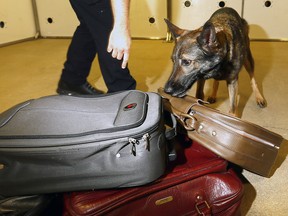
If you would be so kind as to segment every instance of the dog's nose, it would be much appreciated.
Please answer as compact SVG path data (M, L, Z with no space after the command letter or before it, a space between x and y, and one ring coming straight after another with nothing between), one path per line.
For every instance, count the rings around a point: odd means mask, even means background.
M173 96L177 96L177 93L173 87L166 87L168 88L164 88L164 92Z
M169 94L173 92L173 90L171 86L169 86L165 85L164 90L164 92Z

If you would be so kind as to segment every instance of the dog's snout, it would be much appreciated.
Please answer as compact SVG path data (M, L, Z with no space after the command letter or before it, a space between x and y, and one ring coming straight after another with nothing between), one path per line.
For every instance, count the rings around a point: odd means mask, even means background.
M174 84L176 83L171 82L167 82L164 88L165 93L170 94L173 96L176 96L177 92L176 94L177 90L176 91L177 87L175 86L178 86Z
M178 96L182 94L183 92L183 88L180 84L173 82L167 82L164 88L164 92L173 96Z
M173 92L173 88L171 86L167 85L165 85L164 89L165 93L168 93L169 94Z

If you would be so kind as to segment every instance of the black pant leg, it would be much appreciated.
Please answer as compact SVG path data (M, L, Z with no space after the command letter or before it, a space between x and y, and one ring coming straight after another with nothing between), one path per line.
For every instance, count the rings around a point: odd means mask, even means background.
M75 32L73 36L72 40L68 49L66 61L64 64L64 68L62 71L61 80L62 80L71 84L80 85L85 83L90 72L91 66L96 54L96 49L94 41L90 33L84 23L80 23Z
M113 16L111 6L109 0L70 0L71 4L79 19L80 23L84 23L92 37L93 38L95 47L97 51L99 63L103 78L108 89L108 92L114 92L123 90L134 89L136 88L136 83L135 79L131 76L128 68L124 69L121 68L122 61L113 58L110 53L107 52L107 47L109 38L113 25Z
M103 78L108 89L108 92L114 92L118 91L136 89L136 83L135 79L131 75L128 66L123 70L121 66L122 64L122 60L119 60L112 57L111 54L107 52L107 48L109 40L110 33L112 29L113 25L113 18L112 11L111 7L107 8L104 8L101 13L98 14L95 25L98 27L90 30L94 38L97 49L99 63ZM92 25L88 25L91 27Z

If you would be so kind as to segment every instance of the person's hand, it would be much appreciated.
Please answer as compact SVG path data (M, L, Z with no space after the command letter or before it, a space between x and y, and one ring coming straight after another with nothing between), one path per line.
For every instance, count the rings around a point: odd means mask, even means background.
M114 27L110 34L109 41L108 45L107 50L111 54L113 58L118 58L116 59L121 60L123 59L122 64L122 66L121 66L123 69L126 68L129 58L131 42L131 39L129 31L124 29L116 29Z

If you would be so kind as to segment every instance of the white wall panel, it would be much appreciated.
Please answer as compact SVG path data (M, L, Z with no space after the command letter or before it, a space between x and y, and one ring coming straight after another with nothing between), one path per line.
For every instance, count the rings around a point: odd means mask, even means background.
M163 18L167 18L167 0L132 0L130 7L130 14L131 34L133 38L165 38L167 33L167 28Z
M35 22L34 17L32 4L31 0L0 0L0 45L30 38L35 36L36 32Z
M36 0L37 10L41 36L46 37L71 37L79 23L79 22L68 0Z
M288 29L287 25L288 15L288 4L287 0L245 0L244 4L243 13L243 17L246 19L250 26L250 39L283 39L288 40Z
M239 13L240 17L242 13L242 0L225 0L221 1L217 0L171 0L171 21L176 25L182 28L190 30L198 28L204 25L204 24L216 10L224 6L233 8Z
M200 27L208 20L212 13L223 6L232 7L247 20L250 26L250 39L281 39L288 40L288 30L286 22L288 18L288 6L287 1L283 0L181 0L132 0L130 10L131 33L133 38L165 38L167 31L166 25L163 19L167 17L167 5L170 1L170 20L175 24L182 28L193 29ZM32 1L36 2L37 8L38 20L41 36L46 37L71 37L79 22L68 0L4 0L0 0L0 45L33 37L36 35L36 30L35 21L32 4Z

